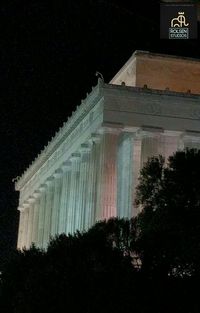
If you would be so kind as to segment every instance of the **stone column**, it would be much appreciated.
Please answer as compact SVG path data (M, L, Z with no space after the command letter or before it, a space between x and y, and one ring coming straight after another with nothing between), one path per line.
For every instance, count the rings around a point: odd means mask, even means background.
M165 132L161 133L159 149L159 154L165 157L165 161L167 162L168 158L174 154L177 150L182 150L183 148L181 140L180 142L181 136L181 132L175 131L169 131L165 130L163 131Z
M131 218L133 214L133 202L134 180L134 133L128 132L124 132L120 134L119 139L117 157L118 160L117 165L117 216L122 217Z
M30 197L28 200L29 205L28 210L29 211L28 215L28 219L27 236L26 247L29 248L30 248L30 247L32 243L32 237L33 225L33 221L34 211L35 201L34 197Z
M71 171L71 162L69 161L67 161L63 163L62 168L63 173L62 180L60 203L59 221L58 232L59 234L64 233L66 232L67 216L67 212L69 209L69 195L70 191Z
M80 194L79 196L78 191L80 172L80 154L78 153L73 153L70 159L72 163L71 172L71 178L69 195L68 210L66 228L66 233L74 233L77 229L77 225L75 225L76 220L75 219L77 204L79 201Z
M38 230L39 218L39 213L40 197L40 191L38 190L34 192L33 196L35 199L34 209L33 224L32 238L32 242L37 246L38 246L38 236L39 228Z
M141 137L138 132L138 128L131 127L123 128L123 132L119 135L117 157L117 215L120 217L130 218L138 214L138 210L135 204L135 193L141 166Z
M44 231L45 213L45 209L46 197L46 193L47 185L43 184L42 184L39 189L40 193L39 211L39 215L38 230L38 246L41 248L43 248L43 239Z
M18 209L20 213L19 217L19 221L18 238L17 247L18 249L22 249L24 246L24 230L25 224L24 226L25 214L25 210L23 206L19 207Z
M31 215L30 210L31 204L27 199L23 204L24 213L23 214L23 231L21 241L21 247L24 248L28 249L30 245L30 219Z
M167 163L167 161L168 157L172 155L178 150L183 149L183 145L181 137L181 132L175 131L169 131L160 129L156 129L153 131L141 131L142 143L141 161L142 165L142 167L149 157L157 156L162 155L165 159Z
M87 190L91 188L89 180L90 174L91 174L89 170L90 168L90 151L91 149L89 144L82 144L80 150L79 150L81 155L80 164L80 175L78 189L78 200L76 204L75 217L75 229L77 229L81 231L86 228L85 227L85 217L87 204L88 200L87 195Z
M57 169L59 170L56 170L53 176L55 180L54 190L53 205L52 209L51 226L51 236L54 237L59 231L59 218L60 210L61 196L62 184L63 170L61 169Z
M163 133L163 129L159 128L145 128L141 130L140 134L142 138L141 155L141 167L143 167L146 162L147 162L149 158L156 156L157 156L160 154L160 150L161 138L161 133Z
M191 131L187 131L182 134L182 142L183 148L194 149L200 149L200 132Z
M86 197L85 212L83 229L87 230L89 228L93 225L94 225L96 219L97 201L97 174L99 170L99 148L100 138L101 138L99 134L92 134L90 140L89 138L90 148L91 150L89 154L89 168L87 186L86 193Z
M164 134L163 128L143 127L143 128L139 130L136 136L140 142L141 143L137 143L141 146L140 147L138 151L140 150L140 156L137 162L138 164L138 169L136 169L135 182L135 187L137 186L138 180L140 174L140 170L144 167L149 158L154 157L158 157L159 155L163 155L166 151L167 147L166 142L166 138ZM133 209L133 216L137 215L141 210L141 207L136 206L135 202L136 190L136 188L134 192Z
M27 247L28 239L28 228L29 212L29 204L26 200L24 204L23 203L24 211L24 228L23 235L22 248L29 248Z
M141 208L138 207L135 202L136 196L136 188L138 184L138 180L140 175L141 165L141 157L142 143L142 139L140 135L140 134L137 133L139 132L135 133L134 140L133 158L134 162L133 167L133 202L132 200L133 206L131 218L132 216L136 216L139 213Z
M101 137L99 147L99 155L98 178L97 203L96 219L98 220L107 219L111 217L116 216L116 193L117 187L116 166L117 142L118 138L119 130L115 128L103 127L100 131Z
M51 225L51 219L53 203L54 187L54 180L53 176L50 176L45 182L47 186L46 193L45 213L44 224L43 244L43 247L47 248L50 239Z

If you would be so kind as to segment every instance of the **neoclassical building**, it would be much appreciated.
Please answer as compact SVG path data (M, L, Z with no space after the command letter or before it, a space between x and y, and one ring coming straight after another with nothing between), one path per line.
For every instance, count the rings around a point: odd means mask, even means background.
M186 147L195 147L200 148L200 60L158 54L141 51L136 51L110 82L105 84L101 78L84 100L68 120L25 172L16 182L15 187L20 193L19 204L20 217L18 239L18 248L29 247L33 241L36 246L46 248L50 237L62 233L72 233L78 230L88 229L95 221L115 216L126 217L130 218L138 213L138 209L134 203L134 195L140 169L148 157L161 154L167 157L177 150Z

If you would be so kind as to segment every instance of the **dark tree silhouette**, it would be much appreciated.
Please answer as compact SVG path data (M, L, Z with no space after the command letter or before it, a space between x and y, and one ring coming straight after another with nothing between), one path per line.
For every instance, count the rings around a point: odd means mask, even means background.
M116 312L124 312L124 309L130 310L133 296L129 291L132 290L135 298L138 282L137 272L132 265L130 257L127 252L129 239L128 238L131 227L129 221L117 219L111 219L111 220L98 223L87 232L81 233L77 232L73 235L67 236L63 234L51 240L46 252L32 246L30 250L18 251L14 254L3 270L1 283L2 287L1 303L3 312L29 313L30 312L63 312L63 307L74 312L109 312L113 310Z
M200 151L192 149L190 150L180 151L171 156L166 165L162 157L153 158L148 161L142 170L139 184L137 190L137 196L136 203L144 208L136 220L137 238L135 247L141 257L142 265L142 269L146 272L167 276L188 277L200 275L200 175Z
M0 311L8 313L31 313L35 312L52 313L73 311L75 313L106 313L110 312L123 313L135 312L140 313L152 312L157 313L200 313L200 308L198 290L195 285L200 283L200 151L194 149L175 153L166 164L162 157L155 157L149 160L141 171L140 181L137 190L136 204L142 208L141 213L134 219L129 220L116 218L99 222L86 232L77 232L73 235L68 235L63 234L52 239L46 251L40 250L33 246L27 251L13 251L8 261L4 262L0 282ZM136 261L138 256L141 266Z

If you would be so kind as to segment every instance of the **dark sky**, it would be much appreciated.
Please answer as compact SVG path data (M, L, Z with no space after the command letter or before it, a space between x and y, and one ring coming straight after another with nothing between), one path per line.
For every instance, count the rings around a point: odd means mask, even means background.
M147 5L144 1L106 0L60 0L48 1L39 0L29 1L25 0L8 1L0 1L0 100L0 139L1 143L0 162L0 251L6 251L16 244L16 239L18 219L17 207L18 195L14 190L12 178L22 174L27 167L50 139L75 108L97 82L95 74L97 70L103 74L106 82L110 80L136 49L162 53L173 54L200 58L200 40L160 40L159 35L159 1L149 0Z

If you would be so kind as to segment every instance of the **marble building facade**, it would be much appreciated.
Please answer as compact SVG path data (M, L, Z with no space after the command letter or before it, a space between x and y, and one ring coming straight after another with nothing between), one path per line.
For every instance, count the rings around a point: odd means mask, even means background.
M150 156L162 154L166 158L177 150L187 147L200 148L200 60L196 60L156 54L140 51L136 51L108 85L99 78L98 83L81 103L77 109L21 177L15 183L16 190L20 191L19 206L20 216L18 238L18 249L29 248L32 242L37 246L46 248L50 237L58 234L86 230L98 220L116 216L129 218L137 214L139 209L134 205L134 195L140 169ZM179 79L176 73L182 69Z

